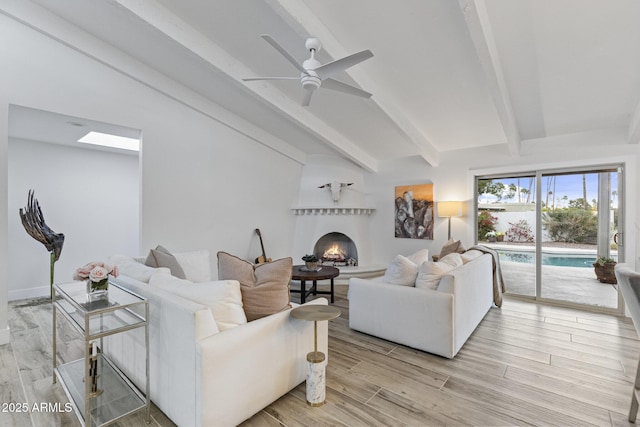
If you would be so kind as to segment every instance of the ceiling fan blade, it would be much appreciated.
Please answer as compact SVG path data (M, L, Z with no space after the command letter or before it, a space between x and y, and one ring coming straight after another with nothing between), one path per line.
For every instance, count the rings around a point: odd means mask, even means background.
M249 81L268 80L300 80L300 77L257 77L255 78L243 78L242 81Z
M273 47L301 72L307 75L307 72L297 60L287 51L274 39L270 35L266 34L262 34L261 37L266 41Z
M373 53L369 50L365 50L323 65L315 69L314 70L322 80L329 78L369 58L373 57Z
M347 84L333 79L327 79L322 81L321 88L324 88L342 92L345 93L358 96L365 98L371 98L372 94L356 87Z
M309 106L310 102L313 92L313 90L307 89L305 89L303 93L301 104L303 106Z

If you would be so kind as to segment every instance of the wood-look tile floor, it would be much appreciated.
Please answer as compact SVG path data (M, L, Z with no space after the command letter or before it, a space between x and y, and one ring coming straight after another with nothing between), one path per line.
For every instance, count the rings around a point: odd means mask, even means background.
M347 286L337 286L335 305L343 310L342 316L329 322L329 362L327 370L327 403L314 409L306 404L304 383L242 424L246 427L259 426L420 426L443 425L506 426L512 425L561 426L626 426L631 393L640 347L640 341L629 319L507 298L501 310L493 307L454 360L450 360L350 330L348 326ZM18 301L10 304L9 319L12 342L0 347L0 402L30 403L39 402L67 402L62 387L51 382L51 304L34 301ZM80 426L73 413L0 413L0 426ZM60 338L66 345L58 344L59 358L71 360L82 355L79 338L59 321ZM153 406L151 426L174 426L163 413ZM143 426L142 415L132 415L114 425L121 426Z

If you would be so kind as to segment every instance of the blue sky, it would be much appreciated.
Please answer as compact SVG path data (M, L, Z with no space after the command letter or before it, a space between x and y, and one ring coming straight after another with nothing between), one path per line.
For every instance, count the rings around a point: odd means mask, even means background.
M556 207L565 207L568 200L574 200L583 197L582 182L582 174L573 174L569 175L555 175L556 180L555 184L556 202ZM593 199L598 199L598 173L590 173L586 175L587 199L591 204ZM511 184L518 185L518 178L505 178L494 179L494 182L501 182L506 186ZM490 203L496 200L494 196L486 194L479 196L479 203ZM616 173L611 173L611 190L616 192L618 174ZM542 201L546 201L545 195L547 182L550 176L543 176L542 180L543 190ZM520 178L520 187L526 189L529 187L529 178ZM535 177L532 188L532 194L530 200L535 201ZM502 202L518 202L517 196L512 199L503 199ZM614 206L617 205L617 197L613 197ZM567 201L560 200L566 195L568 197ZM523 201L526 199L526 194L522 195ZM549 201L550 206L552 202L550 194ZM553 191L553 184L550 190Z

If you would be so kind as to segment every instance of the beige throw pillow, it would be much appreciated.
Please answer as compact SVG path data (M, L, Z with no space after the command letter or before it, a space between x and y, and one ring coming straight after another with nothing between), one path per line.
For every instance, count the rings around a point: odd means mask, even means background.
M292 258L285 258L255 266L248 262L233 255L221 251L217 253L218 261L218 279L223 280L236 280L240 282L242 296L243 308L249 322L291 308L290 301L290 283L293 265Z
M151 249L149 254L145 262L145 265L156 268L159 267L165 267L170 269L172 275L181 279L186 279L186 277L183 269L178 262L174 255L161 245L157 245L156 249Z
M464 246L459 239L455 241L452 239L445 243L440 252L439 259L441 259L447 255L451 253L462 253L466 250Z

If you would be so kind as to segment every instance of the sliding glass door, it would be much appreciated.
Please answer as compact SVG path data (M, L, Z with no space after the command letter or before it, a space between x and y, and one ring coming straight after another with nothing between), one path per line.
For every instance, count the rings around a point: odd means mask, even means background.
M617 285L598 282L593 265L597 257L607 257L623 261L622 229L623 171L621 166L614 165L581 169L541 171L520 175L477 177L477 218L478 242L498 250L508 293L569 304L588 305L617 311L621 305Z
M478 213L477 242L498 250L503 267L503 276L508 287L507 291L515 294L535 297L536 293L536 257L534 232L537 223L536 210L536 175L526 174L478 179L478 197L477 201Z

